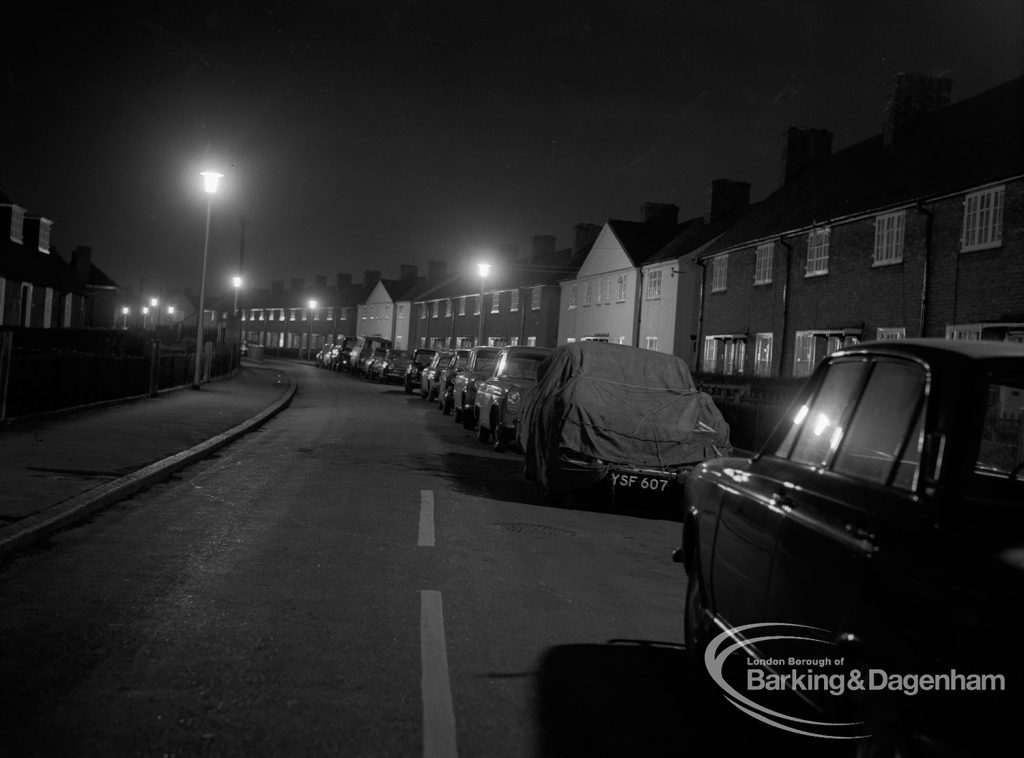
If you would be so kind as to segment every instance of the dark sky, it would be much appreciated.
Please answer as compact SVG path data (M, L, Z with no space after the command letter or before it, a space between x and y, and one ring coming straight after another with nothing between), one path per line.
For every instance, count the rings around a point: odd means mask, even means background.
M123 286L153 291L199 285L206 203L197 172L211 166L227 174L214 203L208 279L212 291L225 287L239 260L241 216L246 216L245 269L254 287L289 279L377 269L394 278L399 264L444 259L453 265L499 244L517 244L525 255L531 234L555 234L559 247L571 245L574 223L638 218L644 201L676 203L682 219L703 213L708 183L718 177L751 181L755 200L776 189L782 134L789 125L833 130L837 149L879 132L889 77L901 71L950 76L954 102L1024 73L1024 4L1019 0L604 2L600 0L347 1L239 0L219 2L131 3L121 9L29 10L15 23L5 10L7 69L0 106L0 190L29 211L54 220L53 243L66 257L76 245L92 246L94 262Z

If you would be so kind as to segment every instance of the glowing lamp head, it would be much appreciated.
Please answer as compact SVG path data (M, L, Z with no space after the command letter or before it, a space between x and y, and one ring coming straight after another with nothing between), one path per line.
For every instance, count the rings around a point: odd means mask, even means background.
M232 281L233 287L237 289L242 286L242 276L233 276Z
M481 278L485 278L488 274L491 267L490 263L478 263L477 266L478 273Z
M175 311L175 307L172 305L173 306L168 306L168 307L167 311L169 315L173 315Z
M129 314L130 310L127 306L123 306L121 310L122 314L126 315Z
M150 303L151 307L157 307L158 303L158 299L156 298L151 298Z
M309 302L309 306L310 310L316 309L317 305L317 301L315 300L310 300Z
M204 181L204 191L210 194L216 193L220 179L224 176L222 173L210 171L205 171L200 173Z

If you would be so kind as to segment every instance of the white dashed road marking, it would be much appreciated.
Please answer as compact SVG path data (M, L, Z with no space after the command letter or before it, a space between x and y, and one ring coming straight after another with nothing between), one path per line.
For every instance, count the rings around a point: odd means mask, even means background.
M455 758L457 754L454 712L450 685L444 628L442 600L441 592L433 590L421 590L421 654L423 721L423 758Z

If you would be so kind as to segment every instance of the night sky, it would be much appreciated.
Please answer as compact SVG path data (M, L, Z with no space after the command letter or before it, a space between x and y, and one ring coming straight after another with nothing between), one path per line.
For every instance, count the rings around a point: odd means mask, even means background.
M213 207L208 288L226 290L239 260L241 217L246 216L245 272L251 285L348 272L358 281L367 268L395 278L399 264L445 259L451 268L501 244L516 244L525 256L533 234L554 234L560 247L571 245L574 224L618 218L638 220L644 201L675 203L684 219L703 213L708 183L717 177L751 181L754 201L777 188L783 130L792 125L833 130L836 150L880 132L888 79L900 71L950 76L955 102L1024 73L1024 4L1021 0L617 2L595 0L362 2L237 1L120 4L121 10L4 11L6 72L0 109L0 191L28 211L54 220L52 242L66 258L77 245L93 247L93 262L125 288L136 289L144 276L146 293L199 286L206 204L197 172L210 166L226 173Z

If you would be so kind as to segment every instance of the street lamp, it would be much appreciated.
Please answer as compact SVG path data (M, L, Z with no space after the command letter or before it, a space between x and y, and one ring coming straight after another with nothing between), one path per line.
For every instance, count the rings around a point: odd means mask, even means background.
M311 299L308 304L309 306L309 312L307 318L309 323L308 332L307 348L306 357L307 361L311 359L312 339L312 332L313 312L317 305L317 301Z
M127 329L127 318L130 310L127 306L123 306L121 310L123 318L123 322L122 327L123 329Z
M240 362L242 342L242 329L241 316L238 307L238 298L239 290L244 282L240 275L232 276L232 284L234 288L234 316L238 323L238 344L237 348Z
M149 312L149 306L143 306L142 308L143 318L143 322L142 327L144 332L146 328L146 319Z
M153 309L154 315L154 330L159 324L159 317L160 313L158 309L159 300L156 297L150 299L150 305Z
M197 315L196 355L192 388L196 390L200 389L201 368L203 345L203 323L205 295L206 271L208 254L209 234L212 209L212 196L216 193L218 184L223 174L211 171L205 171L200 173L204 180L204 189L208 197L203 258L200 293Z
M482 345L484 340L484 293L485 281L490 269L490 264L486 263L478 263L477 268L481 281L480 289L479 312L479 328L477 345Z

